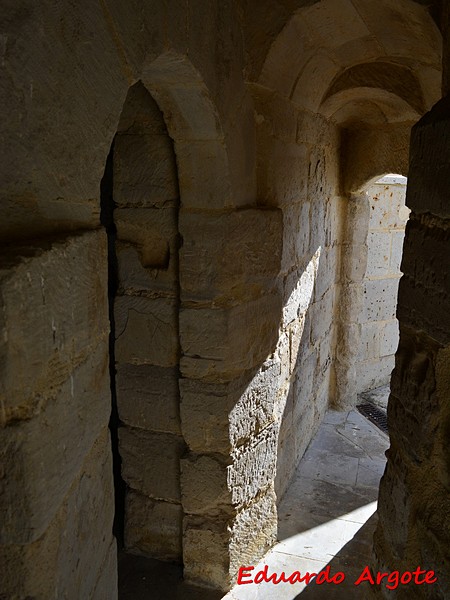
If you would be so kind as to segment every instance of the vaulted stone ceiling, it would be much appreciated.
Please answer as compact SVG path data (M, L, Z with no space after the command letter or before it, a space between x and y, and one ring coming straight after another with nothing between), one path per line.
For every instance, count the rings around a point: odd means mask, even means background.
M416 120L440 97L441 75L441 37L439 29L430 12L422 4L408 0L381 0L375 3L364 0L323 0L313 3L297 2L297 6L279 6L278 20L286 19L278 35L273 30L271 44L263 61L252 49L252 41L257 39L254 23L247 26L248 35L249 77L261 85L275 90L304 109L321 113L346 127L354 123L377 124Z

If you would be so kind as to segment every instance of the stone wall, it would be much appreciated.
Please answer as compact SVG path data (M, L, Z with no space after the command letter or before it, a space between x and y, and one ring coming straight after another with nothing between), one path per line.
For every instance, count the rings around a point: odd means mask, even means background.
M8 567L0 594L45 599L52 596L114 598L116 577L111 456L107 426L111 410L111 382L108 372L107 242L100 221L100 184L112 146L112 197L117 235L109 264L117 259L117 287L112 320L123 476L127 485L125 541L130 551L183 561L185 579L227 590L240 564L254 564L276 539L276 504L318 425L347 365L340 362L337 307L347 305L343 263L357 202L339 197L341 142L337 127L318 113L332 78L364 55L369 64L378 61L379 42L348 3L352 18L324 1L305 18L287 5L279 15L276 2L259 11L266 21L260 33L242 22L252 3L104 1L98 4L25 0L5 6L4 67L4 142L8 150L1 164L2 232L7 248L2 259L2 446L4 475L0 478L3 563ZM422 322L423 306L405 305L403 327L422 330L407 342L436 369L436 390L445 387L440 355L448 312L441 311L443 283L425 275L429 317ZM439 52L432 23L418 26L425 10L417 7L407 18L409 38L403 75L416 68L422 38L427 40L432 58L417 67L420 85L433 97ZM426 248L444 248L446 232L441 212L434 208L411 219L411 255L421 256ZM369 130L349 137L358 154L367 156L366 147L379 148L385 165L393 138L400 137L398 156L402 159L408 126L384 124L381 139L376 122ZM394 39L391 54L402 58L402 20L394 18L382 39ZM422 286L414 287L415 267L404 263L412 274L404 284L405 298L420 302ZM350 35L337 39L328 27L337 22ZM329 56L319 51L324 38L332 40ZM426 206L444 197L444 181ZM378 166L371 153L362 174ZM443 402L440 436L446 432L446 410ZM435 447L443 464L447 461L443 443ZM245 84L243 73L264 84ZM389 531L387 507L381 531ZM438 314L439 330L428 334ZM286 23L288 35L275 39ZM414 376L421 383L420 360Z
M438 581L432 585L414 587L414 597L444 599L450 595L450 558L448 541L450 536L449 474L450 468L448 449L450 384L448 367L450 332L448 292L449 254L448 168L449 156L448 135L450 124L450 103L447 97L435 106L418 124L413 131L406 203L412 210L406 233L402 264L403 277L400 283L397 315L400 323L400 343L396 355L388 409L388 421L391 439L387 467L381 483L378 509L380 521L375 537L376 569L404 571L417 566L435 571ZM377 590L382 597L411 598L409 589L399 587L396 591Z
M389 383L391 373L394 366L394 356L398 343L398 323L395 317L397 301L398 285L401 274L400 270L405 226L409 211L405 206L405 183L391 183L387 180L372 184L367 191L370 210L367 239L367 268L362 282L363 294L362 309L359 317L360 331L360 347L356 375L358 393Z
M122 113L112 151L113 168L112 181L113 220L116 228L115 245L110 261L117 261L117 288L114 302L114 323L117 405L120 422L119 443L122 476L127 484L124 533L126 550L165 560L182 560L181 536L182 516L180 485L180 459L184 449L180 423L178 378L179 374L179 354L178 311L179 297L178 252L179 243L178 226L179 192L174 149L160 110L142 83L138 82L130 88Z
M0 498L1 528L0 560L2 566L1 596L9 598L49 598L58 590L59 596L86 597L92 596L114 598L116 594L116 544L112 534L114 507L110 438L107 426L111 410L108 364L108 332L106 285L106 235L102 232L89 232L78 235L51 239L24 247L10 246L3 254L1 269L1 289L2 309L0 358L2 366L1 389L1 457Z
M341 208L338 185L338 166L334 154L340 141L337 128L321 116L304 110L270 90L255 84L251 89L255 103L255 117L257 125L258 159L258 200L262 205L279 206L283 215L283 251L278 282L283 298L283 307L279 327L279 335L275 356L280 365L281 373L276 392L277 416L279 429L277 459L276 492L280 500L300 459L318 427L334 391L333 364L335 330L333 320L336 298L336 280L340 261Z

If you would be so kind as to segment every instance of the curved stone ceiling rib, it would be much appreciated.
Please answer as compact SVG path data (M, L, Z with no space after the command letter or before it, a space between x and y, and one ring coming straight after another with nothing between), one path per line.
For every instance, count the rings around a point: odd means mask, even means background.
M322 104L333 95L343 91L361 87L368 88L374 88L386 91L396 95L410 105L419 115L425 112L425 105L420 84L416 76L410 69L400 65L386 62L377 62L373 63L366 63L353 66L341 73L331 84L327 92L322 101Z
M425 7L411 0L322 0L297 11L273 43L261 71L259 83L280 93L307 110L319 112L323 99L327 100L329 96L349 87L357 87L374 90L373 101L378 102L375 90L380 88L399 97L400 103L405 102L418 114L425 112L440 96L441 48L442 42L439 30ZM396 82L397 75L404 84L403 90ZM385 69L389 64L390 74Z

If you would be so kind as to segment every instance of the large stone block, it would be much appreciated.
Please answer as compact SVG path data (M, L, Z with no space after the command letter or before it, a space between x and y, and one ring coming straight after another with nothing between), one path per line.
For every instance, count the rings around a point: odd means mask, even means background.
M169 297L176 298L178 290L178 257L172 254L170 254L167 268L148 268L143 265L142 258L138 248L132 244L118 242L116 245L116 252L118 268L119 288L119 294L136 295L146 295L150 297Z
M391 248L391 252L389 265L389 269L391 273L395 273L400 275L400 270L403 252L404 232L403 230L401 231L392 232Z
M28 543L39 538L53 519L92 445L102 429L108 422L111 410L110 389L108 366L108 347L105 339L80 366L74 366L69 378L62 383L49 383L49 387L42 390L42 408L37 415L25 421L15 421L0 430L3 475L0 479L0 511L3 516L0 523L1 539L3 543Z
M226 214L212 215L201 214L184 210L180 212L179 228L183 239L183 245L180 251L180 280L182 300L208 300L222 298L236 302L245 299L259 296L273 286L279 272L282 240L281 212L277 210L267 210L245 209Z
M449 217L448 194L448 182L450 178L449 161L448 132L450 128L450 120L448 116L449 97L446 96L435 105L413 128L411 138L410 165L406 204L417 213L423 213L430 212L445 219Z
M122 477L132 489L155 499L161 499L180 502L180 459L184 451L184 443L181 437L175 435L150 432L129 427L120 427L119 432L119 445L122 462Z
M180 561L182 557L182 525L183 511L180 504L158 501L130 489L126 496L125 519L125 547L127 552L139 554L166 561Z
M390 271L391 241L391 233L384 231L369 231L367 243L368 245L366 277L378 277L387 275Z
M169 135L133 134L126 135L118 134L114 143L114 200L120 207L160 207L172 202L179 197L177 172L172 140Z
M392 371L394 367L394 356L390 355L367 360L362 362L357 365L357 379L356 383L358 393L376 388L389 383Z
M70 379L73 370L85 360L94 350L99 341L107 338L109 329L107 297L107 278L106 235L100 230L57 240L39 246L14 248L4 252L0 268L1 310L0 362L2 366L2 375L0 381L0 396L2 407L0 422L6 423L10 420L28 419L45 407L47 400L55 397L56 391Z
M227 458L220 459L218 455L214 456L200 456L191 454L181 461L181 478L182 502L185 513L191 514L215 516L219 517L232 512L231 499L231 494L227 484Z
M396 312L398 285L398 279L384 279L382 280L366 280L363 285L364 301L361 322L390 320L395 318Z
M207 519L200 517L187 516L184 520L183 527L184 531L183 540L184 578L187 582L191 581L197 584L203 584L208 587L214 587L227 592L231 586L229 549L230 532L227 521L221 521L217 519Z
M112 458L108 429L104 428L80 466L79 470L66 495L47 528L40 537L31 543L11 543L0 546L0 560L3 566L2 579L0 586L2 596L6 598L90 598L113 599L117 597L116 543L112 535L112 528L114 512L114 499L112 469ZM102 595L96 595L101 580ZM51 496L51 488L47 486L46 494ZM16 496L16 505L20 497Z
M283 325L288 325L295 319L302 316L308 309L313 299L314 286L319 262L318 256L314 255L302 269L291 272L286 279L284 294L285 297L283 309Z
M396 351L398 346L399 338L399 329L398 322L396 319L391 321L386 322L381 328L380 341L380 356L384 356L393 355Z
M332 322L334 311L334 304L335 292L334 288L330 288L319 301L312 304L310 308L311 325L310 338L311 344L315 345L316 344L326 337L332 326Z
M178 329L177 304L175 300L168 298L151 298L128 296L120 296L115 298L114 307L116 330L116 361L135 364L150 364L165 367L171 367L178 364Z
M377 359L380 355L383 356L390 353L379 354L381 353L380 345L380 336L382 333L383 326L376 322L372 323L368 322L361 325L361 334L358 360L363 361L371 359Z
M181 399L181 412L183 435L191 450L198 453L207 452L218 452L226 455L233 446L240 444L249 439L256 431L260 431L276 418L277 396L280 377L280 364L276 361L269 361L249 380L248 375L229 383L209 383L198 380L180 379Z
M255 501L238 513L233 522L231 529L231 535L229 547L230 559L230 572L233 580L242 565L256 565L262 557L276 542L278 522L276 508L276 497L272 487L267 492L259 497Z
M210 140L191 140L177 143L177 160L179 167L179 184L184 206L191 208L213 210L232 206L233 202L231 188L228 173L224 168L228 161L226 144L224 140L208 139Z
M114 220L117 230L117 239L122 242L127 242L135 246L138 250L141 264L144 268L157 269L168 269L171 258L177 251L177 238L178 232L177 223L178 207L164 207L162 208L121 208L114 210Z
M178 381L178 370L174 368L157 367L150 365L137 365L119 364L117 368L116 380L117 402L120 420L127 425L148 430L170 433L180 434L179 396Z
M450 270L450 255L448 251L449 233L444 223L425 216L418 218L413 215L408 222L402 262L402 269L405 274L401 281L398 298L398 317L401 322L414 328L424 330L435 339L446 345L450 338L450 312L448 308L448 274Z
M248 370L262 364L275 350L278 334L278 327L281 311L281 298L276 295L267 295L254 301L230 308L219 308L183 309L180 313L180 336L183 355L180 362L182 375L187 378L198 379L204 378L214 381L223 381L230 380Z
M262 431L249 443L235 449L232 453L232 463L228 471L228 486L232 493L233 504L237 506L250 502L257 494L269 486L275 477L276 467L278 433L279 429L278 423L274 423Z

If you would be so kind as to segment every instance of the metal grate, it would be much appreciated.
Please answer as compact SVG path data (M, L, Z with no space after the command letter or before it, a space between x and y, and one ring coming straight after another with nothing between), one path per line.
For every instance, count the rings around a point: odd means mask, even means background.
M369 402L365 402L367 403L360 404L356 407L360 413L370 420L374 424L382 431L388 435L387 417L386 413L378 407L373 404Z

